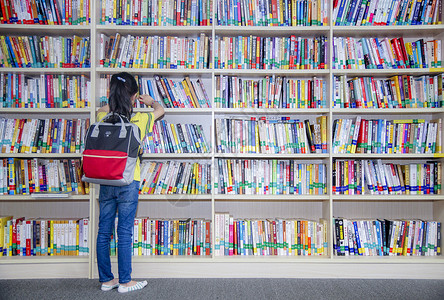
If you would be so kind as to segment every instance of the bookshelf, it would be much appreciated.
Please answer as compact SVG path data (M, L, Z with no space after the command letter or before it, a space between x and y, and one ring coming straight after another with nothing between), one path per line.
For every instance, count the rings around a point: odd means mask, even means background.
M347 118L420 119L430 120L444 117L444 108L334 108L332 102L334 91L334 76L343 76L347 79L370 76L380 79L386 79L396 75L437 75L444 72L443 68L399 69L337 69L333 67L334 48L333 41L335 37L371 38L392 38L403 37L405 41L444 39L444 25L339 26L335 26L333 2L327 1L326 13L327 22L321 26L234 26L218 25L214 14L211 23L204 26L152 26L106 25L101 23L101 2L90 1L91 21L89 25L22 25L0 24L0 35L20 35L39 34L70 37L77 35L91 38L90 68L1 68L1 72L37 76L45 74L85 75L91 80L91 106L84 108L53 108L49 109L17 108L1 109L1 115L10 118L48 118L55 114L63 118L89 118L94 121L101 94L101 76L126 71L152 79L156 74L174 80L181 80L186 76L202 80L212 102L212 108L166 108L165 120L172 123L195 123L204 125L204 130L212 149L209 153L187 154L162 153L144 154L144 160L157 161L205 162L212 165L212 188L210 194L190 195L140 195L137 217L164 218L202 218L214 221L215 213L227 212L235 218L267 219L272 218L298 218L312 220L327 219L328 247L324 256L269 256L265 257L249 256L137 256L133 257L133 277L273 277L284 277L405 278L444 278L442 256L428 257L345 257L333 255L334 227L332 223L334 217L375 219L380 218L400 219L405 218L444 221L444 195L337 195L332 192L332 166L335 160L378 160L401 164L443 160L443 153L360 154L333 153L331 136L334 119ZM307 39L325 36L327 40L325 53L326 65L324 69L234 69L216 68L195 69L113 68L100 66L100 34L111 36L117 33L126 36L172 36L196 38L202 33L216 41L216 37L234 37L287 38L292 35ZM90 217L89 246L90 255L82 257L67 256L31 257L0 257L0 274L1 278L70 277L97 278L95 244L98 216L98 190L95 186L88 195L73 195L67 198L36 199L26 195L0 195L0 213L30 218L45 217ZM274 118L307 119L313 122L320 116L327 117L327 153L219 153L216 148L215 120L220 118L264 117ZM220 178L216 168L219 160L228 159L259 160L293 160L306 164L325 164L327 169L326 178L326 193L321 195L281 195L277 194L257 195L218 194L214 186ZM268 75L296 80L323 79L326 83L326 106L321 108L223 108L215 106L216 88L216 77L233 76L247 80L260 80ZM9 154L1 153L0 157L37 158L80 158L80 154ZM41 271L37 277L32 271L37 263ZM215 14L217 1L213 2L213 10ZM214 245L215 234L213 229L212 240ZM116 258L112 258L114 266L117 262ZM69 267L70 274L63 273Z

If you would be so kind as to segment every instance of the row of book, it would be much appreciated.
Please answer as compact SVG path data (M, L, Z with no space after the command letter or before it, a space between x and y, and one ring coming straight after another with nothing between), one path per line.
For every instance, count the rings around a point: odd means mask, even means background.
M0 118L0 139L1 153L79 153L83 152L85 140L84 139L86 131L89 126L89 119L12 119Z
M212 24L212 20L213 4L212 0L182 0L178 1L168 0L157 0L153 1L145 0L141 0L130 3L123 3L117 0L101 0L101 15L100 22L105 25L112 24L121 25L144 26L208 26Z
M22 1L10 0L0 0L0 23L5 24L22 24L61 25L85 25L90 24L90 9L89 0L31 0L20 2Z
M3 158L0 163L0 195L30 195L36 193L62 193L85 194L89 194L89 184L81 181L81 163L79 159L65 159L57 160L32 158L34 159Z
M238 0L234 1L222 0L218 0L216 6L216 19L218 25L231 26L324 26L328 25L328 2L324 0L314 0L310 1L296 0L284 0L280 1L272 0L246 0L242 1Z
M154 123L153 131L147 135L142 146L144 150L144 153L207 153L211 152L210 146L207 142L202 125L198 124L192 124L170 123L164 120L161 120Z
M437 75L424 75L420 76L402 75L393 76L386 79L377 79L373 77L357 77L348 79L344 76L334 76L334 97L332 105L335 108L438 108L443 107L444 103L443 91L442 87L444 73Z
M212 231L211 220L186 218L182 219L152 219L148 217L136 217L134 221L133 231L132 252L133 256L152 256L156 255L175 256L210 256L212 251L211 247ZM118 249L118 234L114 231L111 239L110 252L111 256L117 255ZM116 217L115 227L117 229L118 217Z
M42 74L38 77L30 76L26 74L8 73L0 73L0 108L82 108L89 107L91 101L90 97L91 93L91 81L84 75L68 75L60 74L56 75L48 74Z
M393 69L416 68L442 68L442 62L441 53L442 49L441 40L435 40L425 41L423 38L416 41L405 42L403 38L365 38L343 37L334 37L333 66L334 69Z
M321 116L317 118L316 123L310 124L309 120L290 119L286 117L276 118L270 118L262 117L256 120L255 118L215 118L216 138L216 147L218 153L264 153L271 154L294 153L327 153L327 127L326 116Z
M292 79L282 76L268 75L261 79L244 79L237 76L216 75L215 79L216 95L214 99L216 108L287 108L291 109L298 108L327 108L326 81L322 79L314 77L311 79Z
M417 153L441 153L442 149L441 139L442 133L442 119L428 121L421 119L391 120L383 119L364 119L358 116L354 122L352 119L335 119L333 122L333 153Z
M0 35L0 67L25 68L90 68L90 37L81 37L74 35L73 37L51 36L8 36Z
M215 36L214 45L215 49L214 58L214 69L322 69L326 68L328 64L327 53L327 37L323 36L312 38L297 37L293 35L290 37L269 37L251 36L226 37Z
M211 194L211 163L206 163L171 161L158 162L150 161L143 161L141 168L141 179L139 191L139 194L187 194L191 195L204 194Z
M31 218L7 216L0 216L0 256L84 256L89 255L89 218L72 219L70 218L54 219L50 218Z
M301 164L294 160L259 160L237 159L217 159L216 170L216 174L219 174L216 188L216 194L256 195L287 195L291 194L306 195L322 195L327 194L327 169L325 164Z
M334 194L358 195L362 194L383 195L403 195L408 194L413 195L436 194L441 194L441 180L442 176L441 172L441 162L434 161L425 163L397 164L389 163L384 163L380 160L335 160L333 164L332 177L333 183L332 185Z
M341 218L334 218L334 254L338 256L436 256L441 255L441 222L409 219L394 220L384 219L368 219L360 220Z
M318 256L327 255L328 251L328 226L326 219L320 219L318 222L310 220L277 218L273 219L256 219L234 218L228 213L221 213L216 212L214 224L215 240L215 256L232 256L236 255L247 256Z
M187 75L183 80L175 80L162 76L155 75L154 78L151 78L143 76L135 75L135 78L138 83L140 95L147 94L151 96L155 99L161 99L158 103L167 108L211 108L211 101L203 83L200 78L193 80ZM111 75L101 75L100 104L102 106L108 103L109 87ZM142 103L138 101L134 103L136 108L141 108L147 107Z
M211 58L212 38L203 33L195 37L153 36L146 37L129 35L125 36L121 36L119 32L114 36L100 35L99 56L100 66L115 68L145 68L168 69L206 69L211 68Z
M423 1L419 0L402 1L390 0L370 0L366 1L360 0L334 0L333 20L336 26L379 26L402 25L434 25L442 23L442 16L440 12L441 2L440 0Z

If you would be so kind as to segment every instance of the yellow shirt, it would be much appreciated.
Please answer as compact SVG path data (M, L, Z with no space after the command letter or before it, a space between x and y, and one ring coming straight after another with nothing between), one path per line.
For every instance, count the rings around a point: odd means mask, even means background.
M147 133L146 130L148 127L148 133L152 132L153 130L154 120L154 116L152 112L148 113L143 113L137 112L131 119L130 121L138 126L140 130L141 134L141 139L142 141ZM134 180L139 181L141 180L140 175L140 161L138 157L135 169ZM97 121L101 120L108 113L104 112L99 112L97 115Z

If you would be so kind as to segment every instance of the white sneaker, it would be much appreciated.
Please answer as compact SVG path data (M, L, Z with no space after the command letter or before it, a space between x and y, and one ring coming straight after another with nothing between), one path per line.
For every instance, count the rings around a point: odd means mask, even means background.
M127 287L128 286L119 285L118 290L118 292L123 293L129 292L132 291L139 290L143 288L147 285L147 281L145 280L146 281L137 282L135 285Z
M103 291L109 291L115 288L119 287L119 283L112 285L108 285L102 284L101 289Z

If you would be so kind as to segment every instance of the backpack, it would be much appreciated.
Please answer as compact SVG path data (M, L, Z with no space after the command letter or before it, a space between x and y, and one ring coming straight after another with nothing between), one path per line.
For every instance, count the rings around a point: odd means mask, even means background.
M119 186L129 185L134 179L134 173L141 143L139 127L128 120L128 119L117 114L109 113L99 121L91 125L86 132L85 143L85 149L82 154L83 170L84 174L81 179L86 182L106 185ZM120 122L114 123L101 122L112 115L120 117Z

